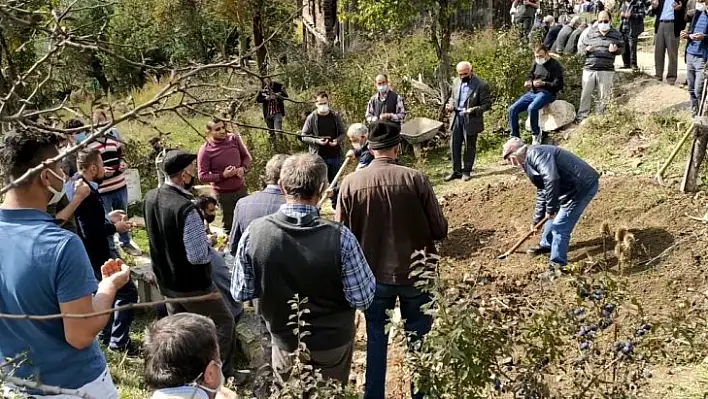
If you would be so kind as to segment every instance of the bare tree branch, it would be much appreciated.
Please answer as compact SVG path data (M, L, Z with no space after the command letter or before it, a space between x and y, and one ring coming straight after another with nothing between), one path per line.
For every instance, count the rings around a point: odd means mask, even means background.
M133 303L109 309L102 311L84 314L67 314L37 315L15 314L8 314L0 313L0 319L21 320L43 321L61 319L86 319L105 315L120 311L132 310L142 308L151 308L157 305L177 303L189 303L216 300L221 299L221 295L218 291L208 294L199 296L182 298L167 298L159 301L138 303Z
M5 375L1 378L8 383L23 388L28 388L37 390L47 394L56 395L66 395L86 399L99 399L75 389L69 389L42 384L38 382L25 379L9 375Z

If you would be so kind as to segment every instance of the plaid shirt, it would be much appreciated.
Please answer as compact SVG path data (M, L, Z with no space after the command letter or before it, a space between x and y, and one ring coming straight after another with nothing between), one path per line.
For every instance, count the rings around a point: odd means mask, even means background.
M375 115L375 110L376 102L379 101L379 92L378 94L373 95L369 101L367 106L366 117L366 121L370 123L377 121L379 119L379 115ZM398 95L396 107L396 112L392 114L390 120L398 123L402 123L406 116L406 112L404 104L403 99L400 95Z
M194 265L199 265L211 262L210 248L203 220L196 208L186 215L183 234L183 241L188 261ZM192 194L180 187L170 182L165 183L176 188L192 197Z
M341 275L345 297L351 306L358 309L366 309L373 301L376 288L376 281L356 238L346 226L342 226L341 233L341 263L342 271ZM255 271L247 255L250 251L250 226L244 233L238 246L236 257L236 264L234 268L231 287L231 293L235 300L242 301L250 300L260 296L260 288L257 284ZM283 204L279 211L291 217L301 217L311 214L317 214L318 210L314 206L298 204Z
M235 256L241 238L247 228L253 220L275 213L279 210L281 205L285 204L285 199L277 185L269 185L260 192L256 192L238 201L235 207L231 233L229 238L231 254Z
M281 113L280 107L279 107L277 99L272 99L274 100L269 100L268 105L268 115L271 116Z

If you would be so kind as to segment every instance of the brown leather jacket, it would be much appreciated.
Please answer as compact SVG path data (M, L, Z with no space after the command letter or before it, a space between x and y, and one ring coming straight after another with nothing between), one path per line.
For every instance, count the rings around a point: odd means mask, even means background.
M412 252L424 249L431 253L435 253L434 240L442 240L447 236L448 224L429 181L424 174L416 170L397 165L393 159L381 157L374 160L369 166L346 177L341 185L337 207L337 220L349 227L357 238L378 283L397 285L407 285L415 282L409 277Z

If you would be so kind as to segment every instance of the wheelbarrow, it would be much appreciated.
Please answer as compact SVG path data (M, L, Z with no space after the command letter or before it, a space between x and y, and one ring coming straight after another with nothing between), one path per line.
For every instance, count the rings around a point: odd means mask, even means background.
M412 145L415 157L419 159L422 155L422 143L423 143L433 138L442 126L443 122L422 117L417 117L404 123L401 128L401 135L406 141Z

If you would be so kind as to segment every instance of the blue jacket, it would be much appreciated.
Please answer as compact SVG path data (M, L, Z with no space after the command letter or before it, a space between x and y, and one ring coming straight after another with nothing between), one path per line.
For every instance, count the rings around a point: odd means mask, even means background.
M695 32L695 27L702 12L695 11L691 24L690 30L688 32L689 34L698 33L702 33L707 36L708 35L708 24L706 28L703 32ZM702 41L700 45L700 49L703 55L704 60L708 61L708 37L707 38ZM687 55L688 47L692 40L687 38L687 43L685 49L685 58Z
M535 225L542 220L545 214L556 214L561 206L567 205L576 199L577 194L582 193L595 184L599 178L598 172L588 164L573 153L558 147L550 145L535 145L528 148L524 168L525 173L537 188L537 197L535 213L533 221Z

